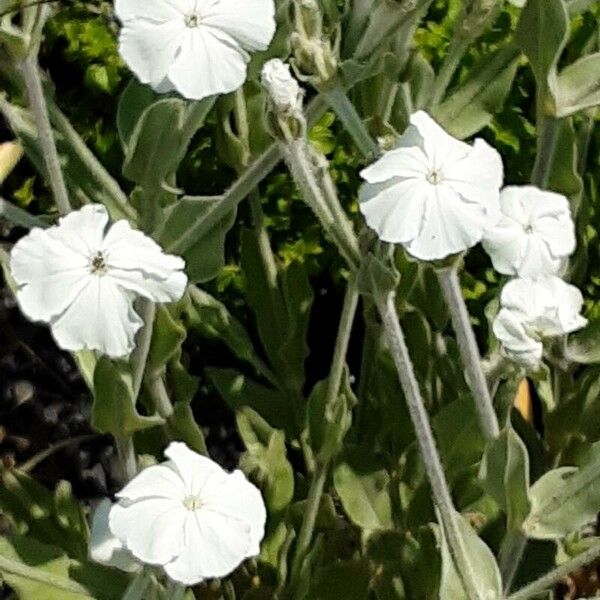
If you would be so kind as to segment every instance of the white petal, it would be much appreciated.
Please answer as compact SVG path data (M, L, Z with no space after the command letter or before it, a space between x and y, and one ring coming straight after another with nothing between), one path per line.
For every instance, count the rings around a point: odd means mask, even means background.
M229 35L216 29L202 26L186 31L183 38L180 52L175 61L169 69L168 76L173 85L182 96L189 99L199 100L214 95L232 92L241 86L246 80L248 56Z
M52 333L59 346L65 350L76 351L84 349L97 350L111 357L122 357L127 355L133 350L135 334L143 323L132 307L132 300L128 293L120 289L108 277L94 276L89 278L86 286L62 315L51 321Z
M184 545L183 527L186 517L189 512L180 501L162 498L150 498L126 505L119 503L112 507L109 517L110 530L120 539L136 558L146 563L158 565L163 565L171 561L182 552Z
M443 184L432 186L436 193L435 197L430 197L427 202L422 228L417 237L406 245L408 252L417 258L423 260L438 260L463 251L475 245L482 239L486 223L485 211L477 205L464 203L453 190Z
M513 220L503 216L500 222L490 230L486 232L482 245L492 260L494 268L500 273L510 275L516 275L518 266L520 265L523 257L525 243L524 230L520 224L516 224Z
M535 223L535 232L544 240L554 257L568 257L574 252L576 245L576 241L574 224L570 216L561 215L554 217L546 216L538 218Z
M110 229L103 243L102 251L108 267L108 277L123 288L128 289L157 302L171 302L181 298L187 285L187 278L182 270L185 264L182 258L164 253L159 245L150 238L139 231L132 229L127 221L119 221Z
M184 527L184 542L182 550L175 560L164 566L167 575L174 580L187 585L193 585L206 578L223 577L231 573L246 557L251 544L250 537L250 526L245 522L212 512L200 509L195 511L189 511Z
M149 84L158 92L168 74L169 69L175 60L178 52L185 37L187 29L184 20L180 19L157 24L140 21L129 21L123 26L119 39L119 51L124 60L142 83Z
M64 244L57 227L48 230L34 229L13 247L10 258L10 269L15 282L23 287L16 293L21 310L30 320L49 322L51 318L60 314L69 306L85 286L90 275L88 259Z
M115 567L128 572L134 572L140 569L140 565L123 545L121 541L110 531L109 524L109 515L112 505L109 499L104 499L97 505L92 518L90 537L90 558L94 561L107 566Z
M136 501L152 497L169 499L183 501L187 494L184 482L172 463L167 462L163 464L151 466L143 470L126 485L121 491L116 494L117 498L132 501Z
M146 20L158 23L179 19L194 11L195 4L195 0L115 0L115 12L118 18L123 21L131 19Z
M202 499L205 509L227 516L244 521L250 526L250 533L251 545L245 557L257 556L260 552L260 543L264 536L266 519L267 515L265 505L260 492L246 477L241 471L237 470L228 476L219 487L215 486L202 495Z
M559 269L561 265L561 260L552 256L547 245L541 237L534 235L526 235L522 258L517 265L517 272L520 276L525 277L543 275L556 273Z
M360 202L359 207L368 225L378 233L380 239L392 243L406 243L414 239L418 234L422 225L427 198L430 192L431 186L413 179L393 180L388 183L374 184L366 184L361 188L359 198Z
M205 2L206 8L201 1L198 9L201 16L202 25L219 29L228 34L248 50L267 50L275 32L275 6L273 0L221 0L217 2Z
M445 170L445 165L453 162L468 154L472 150L469 145L455 138L446 132L436 121L431 118L429 114L423 111L419 111L411 115L410 119L410 123L415 126L423 139L424 149L432 167Z
M88 257L93 256L97 251L102 241L109 220L107 210L103 205L97 204L91 204L84 207L77 211L74 211L61 218L57 227L46 231L56 235L61 241L75 252Z
M196 496L209 485L217 485L229 475L216 463L210 459L191 450L183 442L172 442L164 452L165 456L170 459L181 478L185 483L187 494Z

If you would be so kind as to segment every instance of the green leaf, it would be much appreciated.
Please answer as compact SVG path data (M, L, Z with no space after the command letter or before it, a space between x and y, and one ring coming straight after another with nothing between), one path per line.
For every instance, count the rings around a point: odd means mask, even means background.
M242 468L253 475L257 480L263 491L264 497L270 513L280 512L290 504L294 493L294 471L287 458L284 433L273 428L254 411L246 407L237 411L236 418L239 432L248 451L242 458Z
M368 560L355 560L335 562L319 570L313 575L313 579L308 597L313 600L363 600L369 596L371 574Z
M204 435L197 423L189 403L182 401L178 401L173 406L173 412L169 419L169 429L173 438L184 442L193 450L202 454L207 454L207 450Z
M169 175L175 172L182 157L183 135L182 130L186 105L184 101L178 99L170 98L155 102L145 109L135 126L130 136L123 167L123 174L129 179L142 186L145 190L152 191L158 189Z
M522 11L515 34L515 39L529 60L531 67L534 72L542 102L554 104L557 84L557 76L556 72L558 61L568 39L569 29L569 19L564 0L529 0ZM553 112L554 106L546 106L549 113Z
M490 442L484 455L480 470L480 477L483 481L486 491L492 496L507 515L507 527L511 530L517 530L530 512L530 504L528 496L529 484L529 459L525 445L510 424L498 437Z
M565 358L570 361L582 364L594 364L600 362L600 319L594 319L582 330L572 334L568 337L565 352Z
M496 561L492 552L485 542L478 536L464 517L456 512L455 518L467 557L476 580L476 584L480 598L488 600L500 600L503 596L501 576ZM456 570L446 538L442 528L440 528L442 555L442 571L439 600L463 600L468 597L463 587L462 582Z
M530 489L531 511L523 527L527 536L538 539L558 539L577 531L587 524L595 521L600 505L600 443L596 443L591 448L581 468L563 467L551 471L542 476Z
M558 77L557 90L557 117L563 117L568 116L580 111L600 104L600 53L595 53L581 58L561 71Z
M98 362L94 374L94 401L92 411L92 426L102 433L110 433L117 436L128 436L137 431L164 424L164 419L158 416L141 416L136 409L133 394L131 375L126 367L112 362L107 357L101 357Z
M125 150L127 149L130 141L135 129L136 125L144 112L152 103L156 99L156 95L150 87L139 82L137 78L133 77L123 92L119 100L117 112L117 128L122 145Z
M518 67L519 55L518 49L514 45L511 44L486 56L472 68L471 74L464 83L445 100L437 109L434 115L443 127L451 134L461 139L472 136L490 123L496 113L500 112L509 93Z
M390 488L391 482L390 474L374 456L370 447L346 447L333 472L333 482L346 513L353 523L359 527L366 529L388 529L393 527L392 504Z
M296 428L291 411L289 395L258 383L250 379L245 375L233 369L222 369L210 368L205 371L210 379L232 410L248 407L257 413L275 427L284 429L287 433L293 436L296 432Z
M156 314L146 368L146 372L156 376L162 373L168 363L174 358L178 358L181 352L181 346L185 340L187 335L187 331L180 321L173 316L169 309L164 306L157 306Z
M213 225L199 238L189 245L182 255L186 262L186 271L191 283L205 282L214 278L225 264L224 251L225 240L227 233L234 223L236 211L232 210L225 217ZM155 235L161 245L167 252L171 251L170 247L175 246L180 238L189 229L190 225L204 219L209 219L215 205L221 202L221 198L200 198L187 196L182 198L165 210L164 222Z
M564 195L572 199L577 198L581 191L583 186L578 166L579 155L577 145L577 137L572 118L559 119L555 124L557 131L555 132L556 140L556 146L552 156L551 164L549 168L548 188Z
M31 538L13 536L9 538L0 538L0 573L5 581L15 590L20 600L80 600L84 599L111 600L121 599L129 578L118 571L87 563L81 563L70 559L58 549L41 543Z

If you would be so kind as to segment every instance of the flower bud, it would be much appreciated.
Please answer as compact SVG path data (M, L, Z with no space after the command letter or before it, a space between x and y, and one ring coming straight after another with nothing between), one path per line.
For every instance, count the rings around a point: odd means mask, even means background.
M22 157L23 155L23 146L18 142L12 141L14 142L7 142L0 144L0 185L14 169Z

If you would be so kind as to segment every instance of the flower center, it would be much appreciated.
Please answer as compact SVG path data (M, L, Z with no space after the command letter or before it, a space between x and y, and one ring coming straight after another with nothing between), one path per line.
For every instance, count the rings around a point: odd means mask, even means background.
M183 504L188 511L194 511L200 509L203 505L202 500L197 496L190 495L183 499Z
M186 15L185 19L185 23L188 28L195 28L199 26L201 22L200 15L195 13L194 14Z
M525 233L530 234L532 234L534 231L533 224L531 223L529 223L525 225L524 228Z
M442 171L437 169L435 169L431 171L426 175L426 179L430 184L435 185L442 183L443 179L444 179Z
M108 269L108 267L102 252L97 252L92 258L90 264L90 270L92 274L97 275L102 275L106 273Z

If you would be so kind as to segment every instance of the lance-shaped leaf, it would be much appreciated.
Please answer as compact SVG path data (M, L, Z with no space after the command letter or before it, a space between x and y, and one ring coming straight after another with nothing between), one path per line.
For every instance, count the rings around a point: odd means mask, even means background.
M582 110L596 106L600 104L600 53L595 53L584 57L563 69L558 76L557 89L557 116L562 117L568 116Z
M511 87L518 66L519 50L514 44L510 44L483 58L473 69L469 78L438 107L434 115L443 127L454 136L462 139L472 136L490 123L494 115L501 110Z
M545 474L531 487L530 496L532 509L525 522L523 528L527 536L538 539L560 539L589 523L594 522L600 509L600 442L591 447L581 468L561 467Z
M565 350L565 358L570 361L582 364L591 364L600 363L600 319L594 319L583 329L569 336Z
M558 61L567 41L569 32L569 19L564 0L529 0L522 11L515 35L516 40L522 50L528 58L544 102L552 101L554 104L557 85L557 67ZM551 113L554 107L547 106Z
M496 501L506 514L508 530L517 530L530 512L530 503L528 498L529 480L529 459L525 445L518 435L509 425L499 436L490 442L484 455L480 470L480 477L483 481L485 489Z
M455 517L464 550L474 575L480 598L488 600L500 600L503 596L500 572L492 551L476 533L462 515L456 512ZM443 529L440 529L442 556L442 571L439 595L440 600L462 600L468 597L463 587L461 579L456 569Z

